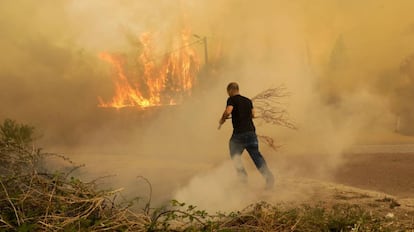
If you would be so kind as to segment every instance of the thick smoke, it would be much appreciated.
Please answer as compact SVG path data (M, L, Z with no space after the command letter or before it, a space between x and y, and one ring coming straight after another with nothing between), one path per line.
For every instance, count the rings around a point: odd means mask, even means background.
M128 186L129 191L140 196L142 187L135 176L144 175L153 183L156 196L163 200L173 196L190 201L200 199L201 193L209 190L205 183L211 183L212 188L219 189L232 181L233 170L231 166L222 163L228 160L227 142L231 132L230 122L218 132L217 122L226 101L225 85L230 81L239 81L242 94L251 97L269 87L284 84L292 94L286 106L299 127L297 131L272 126L256 121L258 133L274 137L284 147L277 153L262 144L261 148L272 169L282 178L300 175L328 176L342 160L341 154L352 144L385 141L389 136L398 137L394 130L408 134L414 131L407 123L414 115L410 100L414 92L413 71L413 55L414 17L410 11L414 5L410 0L402 0L396 4L389 1L339 1L319 0L250 2L233 0L217 1L132 1L41 1L18 0L0 2L0 23L2 30L0 45L3 55L0 59L0 97L0 119L11 118L34 125L39 131L39 145L56 152L63 152L87 165L83 174L93 176L117 174L113 182L120 186ZM162 54L171 50L166 41L184 27L191 28L193 33L208 38L209 72L204 70L199 76L199 84L192 96L179 106L141 111L133 109L118 110L98 108L98 95L110 100L113 92L111 67L98 58L99 51L137 53L137 37L148 30L156 35L158 46L157 53ZM211 201L219 207L226 196L219 191ZM243 158L251 173L256 173L250 159ZM244 203L238 195L227 208ZM200 57L204 56L202 44L196 44ZM253 175L259 183L261 178Z

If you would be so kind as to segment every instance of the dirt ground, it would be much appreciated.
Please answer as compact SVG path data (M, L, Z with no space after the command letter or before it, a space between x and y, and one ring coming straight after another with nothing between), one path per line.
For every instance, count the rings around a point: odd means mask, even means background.
M333 176L333 181L337 183L349 186L381 192L392 195L399 198L414 198L414 136L403 135L399 133L379 131L375 131L375 133L367 134L361 134L358 139L359 143L344 153L344 162L340 164Z
M245 206L251 203L263 200L272 203L289 202L293 199L302 199L297 202L314 204L322 201L328 204L349 203L359 205L368 210L393 219L392 223L403 223L414 228L414 142L410 140L405 143L392 142L379 145L357 145L345 152L343 161L335 170L328 179L307 177L292 177L280 178L272 192L263 192L263 185L251 185L245 190L232 187L233 182L215 177L221 175L217 167L212 170L212 166L196 166L197 171L194 170L194 165L183 165L186 163L177 163L165 162L161 168L165 172L174 173L175 177L173 181L165 183L165 177L158 179L151 178L159 175L159 169L153 169L154 165L161 163L149 160L141 160L132 171L121 170L115 167L130 167L132 162L136 162L136 158L128 156L120 157L115 161L109 158L105 161L105 157L99 156L102 163L112 163L114 169L108 169L109 173L118 173L123 178L122 171L126 172L124 176L130 176L138 170L142 170L142 175L148 177L152 182L154 189L153 198L163 200L163 194L179 187L184 189L196 205L200 205L200 208L223 204L221 195L225 196L232 195L240 195L240 199L235 198L233 204L228 205L228 210L234 210L241 206ZM208 190L208 196L199 191L190 195L194 189L199 190L198 181L202 184L212 182L212 186ZM145 185L137 186L136 179L120 184L128 186L135 186L145 190ZM99 165L95 162L89 162L83 160L91 170L99 170ZM260 180L260 176L256 176L253 168L253 178ZM212 199L207 199L217 194L217 202ZM92 160L97 160L92 156L86 156ZM169 170L170 166L175 166L175 170ZM190 176L198 175L195 179Z
M410 228L410 231L414 231L414 153L412 144L396 144L392 145L372 145L358 146L344 155L345 162L340 165L329 182L322 182L316 181L312 184L319 187L320 191L315 192L315 196L310 200L317 201L321 199L327 202L335 204L343 202L359 205L372 212L376 212L393 221L389 223L400 223L402 228Z
M297 178L282 180L276 187L279 189L267 196L263 195L264 199L274 203L283 202L288 199L288 205L296 193L298 201L293 201L293 203L314 205L322 202L323 205L354 204L373 214L378 215L386 220L397 228L402 228L402 231L414 231L414 152L412 152L412 145L394 145L385 147L383 145L361 149L360 147L355 151L351 151L345 154L345 162L338 167L332 177L328 179L320 178ZM384 152L378 152L377 148L381 151Z
M414 198L414 153L373 153L357 154L346 154L347 161L339 167L334 177L335 182L364 189L375 190L403 198Z
M310 178L321 181L358 188L358 189L369 190L391 195L400 198L414 198L414 145L382 145L380 146L363 146L357 147L351 150L344 155L344 160L329 177L329 179ZM142 172L142 175L147 177L154 182L154 188L159 189L161 193L166 191L162 186L168 189L182 185L187 183L190 177L204 171L211 169L211 166L205 164L196 166L192 165L187 166L181 163L161 162L157 162L150 159L140 160L140 163L134 163L136 157L124 156L119 157L116 162L109 157L99 155L99 159L104 163L113 163L112 169L108 168L107 173L100 170L100 164L96 162L91 162L97 157L89 155L87 156L77 157L74 159L86 165L85 171L91 171L95 176L116 174L122 177ZM174 174L176 180L168 184L162 183L166 178L159 180L152 177L159 176L159 169L167 171L171 166L175 166ZM137 166L132 171L124 169L118 168L131 166L130 162ZM256 174L253 167L251 173ZM108 161L104 160L108 157ZM122 172L126 172L123 176Z

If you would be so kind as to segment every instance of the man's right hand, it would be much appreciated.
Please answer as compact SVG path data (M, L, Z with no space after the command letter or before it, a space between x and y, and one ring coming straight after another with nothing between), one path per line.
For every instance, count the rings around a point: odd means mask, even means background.
M223 124L224 124L226 119L222 117L219 121L219 124L218 129L220 129Z

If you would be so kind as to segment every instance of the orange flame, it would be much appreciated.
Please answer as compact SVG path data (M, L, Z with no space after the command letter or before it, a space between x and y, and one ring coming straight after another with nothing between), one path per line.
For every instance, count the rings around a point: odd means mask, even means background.
M127 65L125 57L105 52L100 53L99 57L103 60L110 63L115 73L114 83L115 91L112 101L106 102L99 96L99 107L111 107L119 109L125 107L137 107L142 108L154 106L169 105L174 105L180 103L184 97L191 95L191 91L195 83L200 66L200 61L196 52L189 44L190 30L183 30L181 37L176 43L174 47L180 47L174 52L168 53L160 62L155 58L153 44L152 33L144 33L139 37L142 47L142 51L134 65Z

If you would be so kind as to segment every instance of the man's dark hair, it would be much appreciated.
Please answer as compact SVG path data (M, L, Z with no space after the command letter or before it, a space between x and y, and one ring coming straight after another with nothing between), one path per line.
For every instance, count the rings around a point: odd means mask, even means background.
M229 83L227 87L227 91L235 90L238 91L239 89L239 87L237 83L236 82L233 82Z

